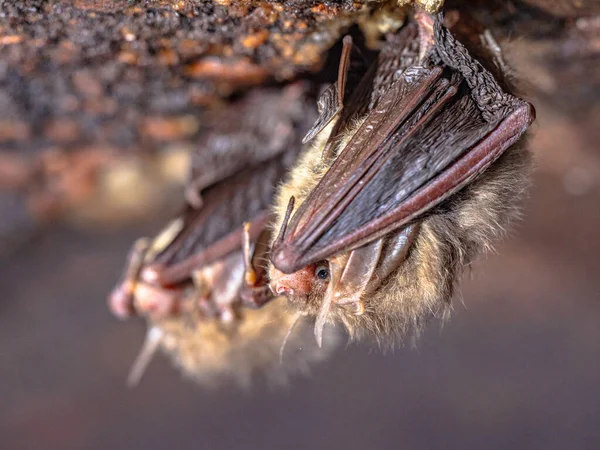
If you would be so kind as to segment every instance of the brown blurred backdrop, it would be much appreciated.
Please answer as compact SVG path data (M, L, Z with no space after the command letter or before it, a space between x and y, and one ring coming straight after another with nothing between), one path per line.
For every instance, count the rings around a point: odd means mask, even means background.
M108 314L104 299L121 273L126 252L136 237L155 234L169 214L157 211L152 219L101 231L56 225L37 234L0 261L0 449L250 449L367 448L390 449L600 449L600 237L600 93L597 88L583 89L578 80L597 76L589 67L571 71L575 83L565 88L566 94L580 93L566 108L554 80L528 68L529 54L521 52L516 61L534 88L538 119L531 134L538 165L524 220L495 254L476 263L454 302L454 318L442 328L434 322L414 348L406 347L385 356L366 347L352 346L337 352L329 361L314 368L310 377L296 377L286 388L273 388L258 380L248 393L231 386L206 391L181 378L162 356L154 361L137 389L125 388L125 377L144 337L143 323L119 323ZM577 107L585 99L586 109Z
M600 280L597 274L600 260L600 158L596 120L583 124L553 111L537 100L539 119L532 133L538 167L524 221L497 253L476 264L455 305L455 317L442 329L433 323L416 348L404 348L385 356L358 346L339 351L330 361L314 369L309 378L295 378L287 388L271 389L260 382L246 394L232 387L206 392L187 382L161 357L154 361L140 386L132 390L125 388L125 376L143 338L143 325L121 324L109 315L103 299L120 274L126 251L136 237L153 233L161 226L161 219L122 231L88 232L56 226L13 254L9 262L3 262L0 278L0 441L5 449L205 448L210 449L243 448L381 448L592 449L600 447Z

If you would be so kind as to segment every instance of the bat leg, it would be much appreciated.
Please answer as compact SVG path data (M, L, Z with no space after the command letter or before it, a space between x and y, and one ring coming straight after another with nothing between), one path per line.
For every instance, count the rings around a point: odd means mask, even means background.
M254 245L254 252L252 252L250 240L250 223L244 223L243 236L244 283L240 291L240 297L243 304L248 307L254 308L258 308L262 306L275 298L269 287L267 280L267 275L263 265L257 265L254 261L263 259L267 261L267 254L269 250L269 234L265 232L260 235Z
M381 255L379 264L370 283L367 288L368 293L375 291L387 277L398 269L404 262L408 252L418 233L420 228L420 224L414 224L406 227L396 232L390 233L385 239L385 244Z
M134 303L134 298L139 276L143 266L145 256L150 248L151 242L149 238L141 238L136 241L131 249L127 259L125 274L123 278L116 288L111 293L108 300L109 307L112 313L119 318L124 319L136 314Z
M350 254L337 287L334 292L333 297L333 302L339 306L348 307L353 308L355 314L359 315L363 314L365 309L364 304L361 298L365 292L373 276L381 258L383 246L385 238L381 238L354 250Z

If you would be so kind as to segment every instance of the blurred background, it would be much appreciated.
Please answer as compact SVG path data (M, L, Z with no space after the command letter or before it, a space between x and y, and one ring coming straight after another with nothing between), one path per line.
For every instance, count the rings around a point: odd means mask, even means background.
M119 322L109 314L104 300L121 274L128 248L137 237L156 234L172 211L166 205L178 198L177 177L156 176L173 189L138 191L156 202L123 219L120 207L110 210L96 193L77 197L101 211L82 214L72 197L40 201L39 192L47 192L46 184L33 193L9 187L0 195L2 248L0 264L0 446L7 449L204 448L209 449L254 448L375 448L384 449L463 448L600 449L600 279L597 274L600 261L600 99L597 38L592 35L599 20L562 17L556 21L573 27L567 32L551 29L536 40L510 39L512 62L525 79L524 88L539 114L531 132L531 146L538 164L523 220L496 253L475 263L455 299L453 319L442 327L433 322L417 345L383 355L364 346L348 346L312 369L310 376L295 376L286 387L271 387L259 378L246 392L232 385L206 390L186 380L162 356L155 359L138 387L127 389L124 381L145 334L143 322ZM13 17L26 14L23 9L3 12L10 18L0 29L1 100L22 101L11 87L28 45L37 46L31 60L46 53L42 44L29 41L42 38ZM3 181L22 173L12 157L27 148L37 155L58 144L46 137L30 143L44 114L12 111L0 119L0 130L14 130L16 117L33 131L2 138ZM119 3L81 2L69 21L89 20L90 14L113 14ZM170 136L167 167L177 167L177 147L193 141L197 129L181 138ZM42 79L34 68L22 70L19 90ZM134 150L124 154L129 167L148 167ZM154 2L155 15L166 14L176 2ZM134 13L123 1L122 10L148 21L149 9ZM147 107L134 102L128 120ZM53 80L50 101L63 96ZM61 45L61 34L49 41L55 50ZM143 129L129 143L145 142ZM81 144L67 142L59 148L80 149ZM66 13L53 8L36 14ZM166 147L151 140L147 147ZM44 3L23 2L28 8ZM160 161L165 152L152 155ZM73 45L86 46L83 38ZM172 80L167 74L157 82Z

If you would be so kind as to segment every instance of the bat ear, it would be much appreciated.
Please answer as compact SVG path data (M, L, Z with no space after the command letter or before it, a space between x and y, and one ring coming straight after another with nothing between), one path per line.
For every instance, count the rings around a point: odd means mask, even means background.
M295 197L291 196L288 204L285 216L283 221L278 235L273 244L275 246L281 244L285 236L289 220L292 212L294 208L295 201Z
M346 35L343 40L343 46L342 53L338 69L338 76L337 81L326 89L320 97L317 102L319 117L313 126L302 139L302 143L305 144L309 142L327 126L343 109L348 72L350 65L351 52L353 48L352 36Z

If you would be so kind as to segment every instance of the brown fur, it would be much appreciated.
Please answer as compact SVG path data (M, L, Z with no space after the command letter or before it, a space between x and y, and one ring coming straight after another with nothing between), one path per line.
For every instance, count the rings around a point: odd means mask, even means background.
M407 335L417 336L426 321L433 317L444 317L448 315L454 288L460 276L477 255L490 250L492 246L518 216L520 203L527 189L531 164L531 157L522 142L512 147L477 180L438 207L426 218L422 220L420 230L404 263L384 281L374 293L362 296L366 312L358 316L343 308L333 304L328 315L328 323L344 323L352 339L368 338L376 341L382 346L392 346ZM290 195L296 195L297 204L301 204L310 190L316 185L328 168L320 159L319 151L328 136L319 136L318 142L302 156L285 184L281 186L275 211L277 215L276 227L280 226ZM317 316L326 288L315 284L315 290L308 296L290 298L290 303L313 316Z
M190 321L190 317L171 318L150 322L148 326L158 326L165 334L160 346L186 376L203 385L210 386L232 383L247 387L255 374L261 373L270 381L279 384L285 382L291 374L307 372L311 363L324 360L335 346L336 338L332 332L326 349L318 349L312 338L312 332L301 319L292 332L286 345L282 364L280 360L280 349L286 335L297 315L296 311L290 309L282 297L257 310L241 309L239 319L231 325L225 325L216 319Z
M335 346L337 339L332 330L327 349L317 349L311 332L301 319L289 336L283 357L283 363L280 363L280 350L288 332L298 317L298 313L287 306L284 299L279 298L256 310L243 307L240 301L239 294L244 278L242 254L238 251L194 273L194 283L175 291L156 287L152 290L138 288L145 283L135 279L137 288L132 293L137 312L146 317L149 330L159 331L161 349L187 377L205 386L232 383L247 387L254 375L260 374L272 382L280 384L293 374L307 372L311 363L324 360ZM152 355L142 353L144 363L140 365L136 363L130 377L131 385L137 383ZM168 240L170 225L151 244L149 254L160 250ZM170 309L156 315L156 305L170 304L177 302L176 313ZM224 320L221 308L232 314L227 316L231 322ZM200 305L205 302L205 309Z

